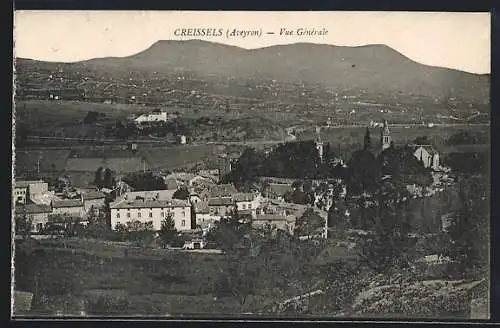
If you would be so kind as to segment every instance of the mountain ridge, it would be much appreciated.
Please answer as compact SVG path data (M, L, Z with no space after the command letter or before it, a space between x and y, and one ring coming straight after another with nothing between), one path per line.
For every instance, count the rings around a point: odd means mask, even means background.
M336 88L340 90L359 89L373 94L380 93L390 95L397 93L426 96L441 99L453 97L472 99L479 102L489 98L490 74L478 74L447 68L431 66L418 63L386 45L374 44L351 47L302 42L282 45L274 45L262 48L250 49L202 40L159 40L144 50L130 56L97 58L71 63L61 63L37 61L38 65L58 65L123 75L133 72L167 74L178 72L191 73L201 78L209 76L214 76L222 79L233 78L237 79L274 80L283 83L301 83ZM19 57L16 62L20 65L26 62Z

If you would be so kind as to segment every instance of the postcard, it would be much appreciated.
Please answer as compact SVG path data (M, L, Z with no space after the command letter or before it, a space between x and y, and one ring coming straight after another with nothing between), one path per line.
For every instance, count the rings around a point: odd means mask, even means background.
M116 318L286 320L304 319L341 320L455 320L488 319L490 315L490 39L490 13L414 12L46 11L15 11L14 28L12 236L12 318Z

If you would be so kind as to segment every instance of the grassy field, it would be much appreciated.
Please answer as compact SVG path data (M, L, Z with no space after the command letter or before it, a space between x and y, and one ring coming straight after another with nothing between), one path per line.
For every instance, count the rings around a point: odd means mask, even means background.
M409 128L399 127L390 127L390 131L392 139L396 145L404 145L412 142L418 137L427 137L430 143L441 153L457 152L482 151L489 149L490 145L486 144L466 145L452 146L447 144L448 138L457 133L463 131L485 135L489 136L490 128L485 126L450 126L448 127L429 128L427 127L413 127ZM342 128L321 129L321 136L324 143L330 143L331 147L341 155L351 154L353 150L362 148L366 127L348 127ZM380 128L369 128L373 149L380 149ZM309 140L315 138L315 132L312 130L306 130L299 135L298 140Z
M34 256L26 258L21 255L16 256L16 290L33 290L35 295L31 314L48 315L60 312L66 314L78 314L83 308L89 314L156 315L205 315L209 314L234 315L247 312L258 313L269 307L273 303L301 293L296 287L282 288L278 290L260 289L249 295L245 304L241 305L237 297L218 295L216 281L221 272L227 270L228 258L222 254L208 254L137 248L129 248L126 255L124 246L107 244L94 240L68 239L64 241L41 241L35 248ZM315 261L316 265L322 266L338 259L355 260L351 251L346 249L338 249L333 251L322 252ZM34 284L33 279L38 276L38 284Z
M106 118L113 119L123 119L132 114L147 111L147 109L140 105L118 104L91 103L72 101L58 101L36 100L22 100L16 102L16 118L22 121L39 120L49 122L55 119L60 125L69 124L73 124L77 121L82 121L89 111L96 111L100 113L104 113Z
M33 172L37 170L37 161L40 160L39 166L40 172L45 173L57 172L64 174L74 172L95 172L98 167L108 167L116 173L126 173L140 171L144 168L170 170L203 161L208 158L225 151L225 147L218 146L210 145L194 145L171 147L148 147L140 148L137 152L125 151L122 147L104 146L98 148L62 149L26 149L20 148L16 149L16 155L15 166L19 172Z

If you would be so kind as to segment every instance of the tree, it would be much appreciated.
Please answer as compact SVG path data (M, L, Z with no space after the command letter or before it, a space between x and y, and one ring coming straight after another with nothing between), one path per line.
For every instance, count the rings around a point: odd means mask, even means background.
M223 218L216 223L215 227L208 232L206 236L207 241L213 243L217 247L223 250L229 250L236 246L244 235L249 232L251 228L250 224L246 223L240 223L240 219L238 214L236 210L233 210L228 216Z
M265 158L262 153L258 152L254 149L249 147L245 149L245 150L241 155L234 166L228 177L228 182L232 182L238 190L242 190L246 189L246 192L259 182L258 177L262 172L262 167L264 163Z
M254 293L258 281L255 277L259 277L260 273L263 269L263 266L259 263L258 252L255 248L251 239L250 235L245 235L237 246L229 250L226 254L228 258L228 267L219 276L217 282L217 290L222 294L229 294L238 298L241 306L245 304L248 296Z
M91 124L95 123L98 119L99 118L99 114L97 112L93 111L89 111L83 121L84 124Z
M112 171L108 168L107 167L104 171L103 185L104 187L109 189L113 189L114 186L113 183Z
M346 183L348 187L348 191L349 195L358 195L364 192L371 192L377 189L378 185L378 180L380 172L375 156L369 150L359 150L352 153L350 161L348 163L348 168L346 174Z
M25 208L23 207L22 211L17 217L16 215L15 225L15 229L16 235L20 236L25 240L29 239L31 235L32 225L32 221L27 214Z
M376 272L383 273L391 270L408 267L409 263L409 252L411 248L411 240L408 234L410 228L405 216L405 208L407 205L408 199L405 193L397 189L390 182L386 182L379 188L374 212L372 212L370 217L373 227L372 233L364 238L361 243L361 248L360 257L363 263Z
M367 126L364 138L364 150L368 150L371 149L371 140L370 133L368 128Z
M162 190L166 189L166 185L164 179L158 176L154 176L152 172L147 172L145 173L141 172L137 172L128 175L122 179L125 182L133 188L138 191L158 190Z
M293 190L293 191L285 193L284 197L285 201L292 203L305 205L310 203L310 199L308 194L303 191L299 189L298 189Z
M414 139L414 143L418 145L425 145L430 143L430 141L429 141L427 136L420 136Z
M444 253L453 259L461 263L463 268L462 272L466 272L476 277L483 278L489 269L489 251L490 247L489 243L490 197L488 188L489 182L483 177L475 176L464 178L459 185L459 196L461 207L456 216L449 229L448 235L451 240Z
M308 236L313 234L320 229L325 227L325 219L311 209L307 209L301 217L297 219L296 227L294 232L296 236Z
M187 188L185 187L181 187L175 191L172 197L172 198L177 199L184 200L188 200L190 195L190 194Z
M175 223L171 214L169 212L169 215L164 218L162 222L161 227L159 232L160 242L163 248L166 248L175 238L177 234L177 231L175 227Z
M103 187L103 167L100 167L96 170L95 175L94 183L99 189Z

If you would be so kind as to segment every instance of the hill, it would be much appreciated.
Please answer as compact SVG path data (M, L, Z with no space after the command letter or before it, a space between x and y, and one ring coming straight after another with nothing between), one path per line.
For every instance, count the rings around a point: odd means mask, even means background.
M189 41L158 41L146 50L131 56L120 58L112 57L94 59L70 64L46 63L29 60L18 59L16 66L21 67L58 67L66 70L91 71L102 77L107 76L118 79L127 76L155 77L183 73L204 80L234 80L256 86L262 81L275 81L281 83L300 84L330 88L340 92L353 91L369 95L382 94L388 96L400 95L411 96L421 96L441 99L456 98L479 103L489 99L490 75L478 75L445 68L432 67L416 63L388 46L382 45L372 45L353 47L301 43L248 50L236 47L203 41L191 40Z

